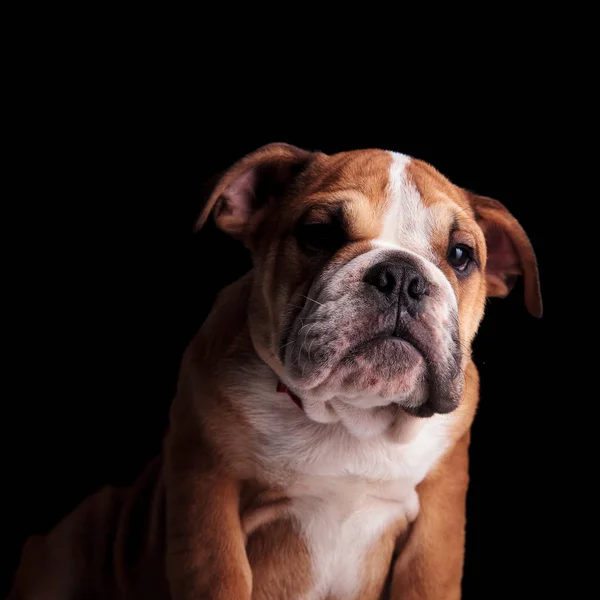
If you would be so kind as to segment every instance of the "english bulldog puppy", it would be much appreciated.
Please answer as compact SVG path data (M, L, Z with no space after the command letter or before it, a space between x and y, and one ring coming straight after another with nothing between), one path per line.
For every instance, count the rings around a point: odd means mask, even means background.
M376 148L329 155L273 143L242 158L219 179L199 219L198 229L211 217L220 229L243 242L252 252L253 270L221 292L211 313L184 354L163 453L130 490L107 488L90 498L46 536L28 540L11 598L61 600L84 598L153 598L233 600L448 600L460 598L464 548L469 434L478 400L478 374L471 357L471 345L483 315L487 296L506 297L519 276L524 276L525 306L538 318L542 312L536 258L524 230L500 202L459 188L425 162Z

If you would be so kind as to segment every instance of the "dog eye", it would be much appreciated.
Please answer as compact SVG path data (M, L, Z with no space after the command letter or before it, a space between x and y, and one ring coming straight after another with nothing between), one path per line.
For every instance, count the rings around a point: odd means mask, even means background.
M455 270L462 273L466 272L469 267L473 262L473 249L463 244L458 244L451 247L451 248L448 254L448 262Z
M346 236L340 224L335 221L329 222L301 223L296 229L296 238L301 247L304 251L323 252L334 252L343 246L346 240Z
M302 222L297 225L295 231L296 238L302 250L306 252L322 252L333 253L343 246L346 241L346 234L340 222L336 218L330 221Z

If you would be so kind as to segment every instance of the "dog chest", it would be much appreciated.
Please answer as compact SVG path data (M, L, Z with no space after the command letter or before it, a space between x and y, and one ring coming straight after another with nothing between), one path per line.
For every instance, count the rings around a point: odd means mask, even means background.
M363 590L371 578L383 583L391 557L392 545L381 545L390 532L416 518L418 511L418 499L415 488L442 455L448 444L448 419L444 414L428 419L411 443L400 444L384 435L365 440L356 438L338 423L327 426L309 421L293 403L265 403L266 393L261 403L253 404L247 415L253 431L252 453L256 479L286 501L268 505L245 518L245 530L258 530L265 561L253 550L253 573L259 564L271 564L279 548L301 547L303 555L296 570L290 570L288 562L277 566L278 573L286 572L287 579L300 568L307 572L308 582L302 582L301 593L285 596L311 600L368 598ZM302 542L290 544L280 530L277 544L269 541L267 531L269 523L284 521L290 538Z
M373 558L371 550L377 545L388 529L400 522L405 523L415 518L418 511L418 501L416 493L410 483L401 480L385 483L368 483L355 478L343 478L336 481L320 480L315 477L298 481L288 492L291 498L290 511L293 521L306 545L311 565L311 587L304 600L314 600L329 597L353 599L364 588L366 579L374 577L374 571L383 581L390 557L384 551Z
M407 480L370 482L358 477L340 477L298 476L285 489L265 491L242 514L243 526L248 536L247 550L253 573L255 599L282 597L306 600L377 598L386 576L396 536L415 518L418 511L418 499L412 483Z

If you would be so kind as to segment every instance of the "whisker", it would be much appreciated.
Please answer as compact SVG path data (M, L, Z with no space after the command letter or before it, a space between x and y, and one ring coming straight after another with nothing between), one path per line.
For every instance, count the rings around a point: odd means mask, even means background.
M305 344L307 337L313 327L316 326L316 323L310 326L310 328L307 333L303 336L304 338L298 352L298 361L299 361L301 353ZM303 377L304 375L304 369L303 371Z
M305 298L307 298L306 299L315 303L319 305L320 306L324 306L323 304L307 296L301 295L300 296Z
M310 357L312 345L314 342L316 338L312 338L314 339L310 342L308 350L308 357L309 361L311 360Z

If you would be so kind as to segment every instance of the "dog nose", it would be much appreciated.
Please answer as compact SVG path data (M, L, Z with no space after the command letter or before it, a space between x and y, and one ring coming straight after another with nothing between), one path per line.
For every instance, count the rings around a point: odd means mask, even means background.
M391 299L397 297L400 304L404 306L411 312L417 309L424 296L429 295L429 286L425 278L415 266L406 261L384 261L371 267L364 276L363 281L372 286L381 294Z

